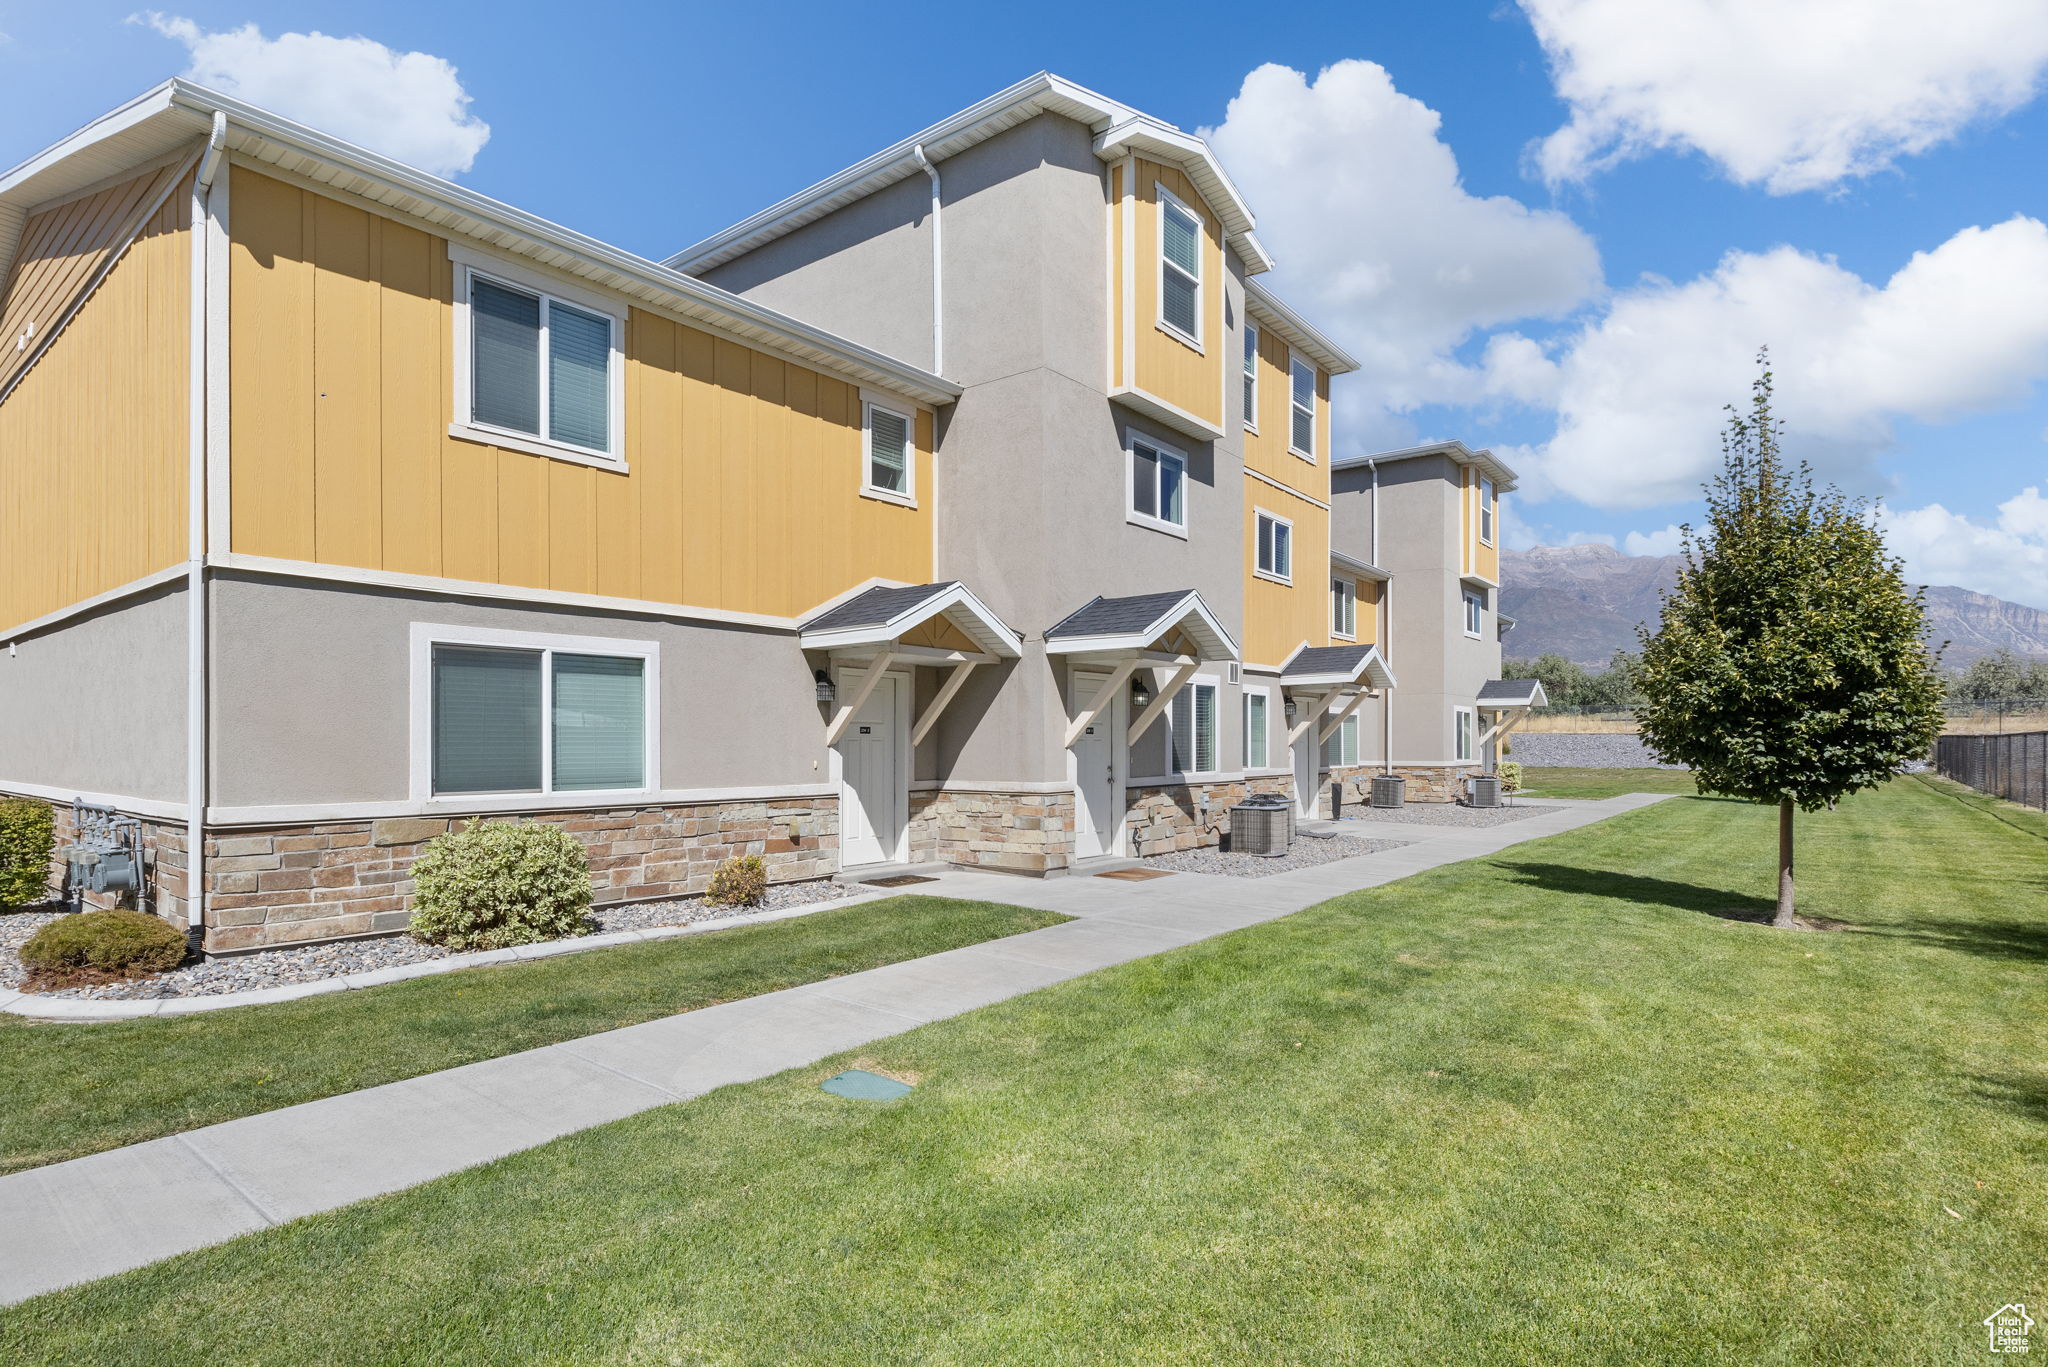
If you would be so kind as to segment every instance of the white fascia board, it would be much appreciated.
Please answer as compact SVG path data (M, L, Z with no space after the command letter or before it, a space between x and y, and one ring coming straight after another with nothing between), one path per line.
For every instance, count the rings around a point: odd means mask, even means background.
M1191 592L1139 632L1081 637L1060 637L1046 642L1047 654L1073 654L1143 650L1170 629L1186 625L1189 618L1195 619L1190 632L1203 648L1203 660L1210 662L1227 662L1240 660L1239 647L1231 635L1209 609L1199 593Z
M1518 477L1513 469L1502 462L1489 450L1474 451L1460 440L1450 440L1391 451L1342 457L1332 462L1332 469L1364 468L1369 465L1382 465L1429 456L1443 456L1461 465L1476 467L1495 481L1497 493L1510 493L1517 487Z
M805 632L798 639L802 650L831 650L890 643L930 619L959 607L968 614L969 621L956 623L992 656L1017 659L1022 653L1022 641L963 585L956 584L915 604L885 622L833 630Z
M1474 572L1460 574L1461 583L1489 590L1497 590L1500 586L1498 581Z
M1355 574L1379 582L1386 582L1393 577L1391 573L1364 560L1359 559L1333 549L1330 555L1331 563Z
M1225 430L1190 412L1142 389L1123 384L1111 390L1108 395L1110 399L1125 405L1181 435L1197 441L1218 441L1226 435Z
M1022 640L962 583L957 582L936 600L936 611L948 611L957 607L969 614L972 623L956 623L994 654L1004 658L1020 658L1022 654Z
M1360 363L1256 280L1246 280L1247 310L1256 318L1281 336L1294 349L1310 356L1326 371L1334 375L1353 372L1361 368Z
M113 109L0 174L0 199L23 204L41 203L75 188L61 183L61 173L47 181L40 180L80 152L117 137L172 109L172 92L179 82L171 79ZM199 122L194 121L182 137L201 130Z
M1234 237L1253 233L1257 224L1251 210L1205 140L1140 113L1134 113L1100 134L1094 142L1097 157L1111 163L1135 152L1180 166L1194 182L1205 201L1218 215L1227 233Z
M1311 690L1357 686L1362 682L1374 688L1392 688L1397 686L1395 677L1376 645L1372 645L1361 659L1357 668L1348 672L1329 672L1288 678L1284 676L1285 665L1282 666L1282 683L1286 688ZM1304 643L1289 655L1289 662L1308 646Z

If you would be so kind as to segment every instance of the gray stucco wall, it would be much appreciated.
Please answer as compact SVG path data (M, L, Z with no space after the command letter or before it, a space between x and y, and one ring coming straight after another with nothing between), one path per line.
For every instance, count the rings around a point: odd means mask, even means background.
M659 644L662 687L660 786L681 789L817 784L830 779L822 718L809 665L790 633L669 621L630 614L540 608L308 581L222 575L215 587L214 802L226 806L404 800L410 795L410 624L417 622L572 635L652 640Z
M182 584L126 600L14 642L12 652L0 645L0 790L12 781L80 792L178 802L185 799L186 595Z

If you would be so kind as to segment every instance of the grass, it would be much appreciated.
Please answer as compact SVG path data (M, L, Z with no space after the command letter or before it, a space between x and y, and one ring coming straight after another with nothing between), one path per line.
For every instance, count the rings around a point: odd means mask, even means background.
M1851 932L1779 932L1738 919L1769 908L1774 812L1737 802L1681 797L1569 834L1345 897L1283 920L1099 973L867 1046L867 1064L922 1082L894 1104L846 1102L816 1089L846 1058L666 1107L424 1186L26 1303L0 1317L0 1360L27 1363L1188 1364L1484 1363L1915 1364L1982 1360L1985 1316L2008 1301L2041 1302L2048 1240L2048 863L2039 840L1915 779L1801 819L1804 910L1852 924Z
M1529 796L1600 799L1630 793L1664 793L1692 795L1696 790L1689 770L1630 768L1530 767L1524 769L1525 792Z
M21 1170L239 1117L1005 936L1067 920L1058 914L990 903L909 895L757 925L524 963L468 970L292 1002L176 1017L96 1024L32 1024L12 1015L0 1018L0 1172Z

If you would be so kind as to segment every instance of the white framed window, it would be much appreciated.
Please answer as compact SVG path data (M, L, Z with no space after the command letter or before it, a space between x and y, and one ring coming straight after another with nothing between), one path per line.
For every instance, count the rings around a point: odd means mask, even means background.
M862 495L915 507L915 418L912 412L892 408L873 401L864 401Z
M1159 326L1200 350L1202 342L1202 247L1204 233L1202 217L1162 185L1155 185L1160 231L1160 289Z
M1247 320L1243 328L1244 345L1242 387L1243 427L1254 432L1258 432L1258 358L1259 330Z
M1355 766L1360 763L1360 715L1355 712L1341 723L1324 744L1324 760L1326 767L1333 768Z
M1243 692L1244 722L1244 764L1247 769L1263 769L1269 766L1271 706L1269 688L1246 686Z
M1182 536L1186 536L1186 454L1153 440L1133 433L1128 438L1127 462L1127 520L1136 524Z
M1291 548L1292 522L1260 508L1256 513L1256 537L1255 568L1258 575L1285 583L1291 583Z
M1356 581L1344 578L1334 578L1332 582L1332 634L1348 639L1356 639Z
M1217 772L1218 684L1213 680L1195 679L1175 694L1170 709L1169 733L1172 772L1185 775Z
M1464 630L1467 636L1475 638L1483 638L1483 617L1485 605L1484 595L1477 590L1467 589L1463 592L1463 608Z
M1496 495L1494 481L1490 478L1482 477L1479 483L1479 538L1482 544L1492 546L1495 540Z
M1476 747L1475 712L1472 708L1460 707L1454 709L1455 759L1462 761L1474 760Z
M1316 387L1317 373L1314 366L1297 358L1290 357L1290 419L1289 448L1291 453L1312 461L1316 458L1315 444L1317 393Z
M659 648L655 642L414 623L411 631L412 788L415 798L477 798L598 794L642 794L655 788L658 765Z
M574 289L451 245L455 274L454 344L455 412L449 432L456 437L609 468L624 464L624 310L598 295Z

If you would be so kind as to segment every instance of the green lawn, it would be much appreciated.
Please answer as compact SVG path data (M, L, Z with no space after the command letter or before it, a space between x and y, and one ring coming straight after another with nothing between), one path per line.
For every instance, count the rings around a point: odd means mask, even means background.
M1068 917L999 904L910 896L817 912L800 918L524 963L463 971L305 1000L180 1017L97 1024L31 1024L0 1015L0 1172L23 1169L247 1115L1039 928Z
M1690 771L1652 768L1626 769L1532 766L1524 769L1524 790L1527 795L1541 797L1600 799L1631 793L1664 793L1692 795L1696 790Z
M1131 1364L1546 1363L1904 1364L1983 1361L1982 1318L2005 1303L2048 1297L2048 843L1910 778L1801 821L1805 911L1852 924L1853 932L1779 932L1724 915L1768 912L1774 812L1730 801L1679 797L1580 831L1331 902L1281 921L1089 976L867 1047L874 1065L923 1078L912 1096L891 1104L846 1102L815 1087L841 1060L646 1113L425 1186L31 1302L0 1317L0 1359L24 1363Z

